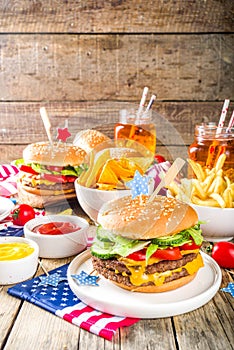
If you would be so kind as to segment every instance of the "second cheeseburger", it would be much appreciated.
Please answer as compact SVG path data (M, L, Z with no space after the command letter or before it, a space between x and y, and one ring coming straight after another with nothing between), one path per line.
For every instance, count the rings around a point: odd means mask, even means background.
M74 182L84 169L84 159L86 155L85 151L77 146L61 143L54 143L53 148L49 142L39 142L28 145L23 152L23 159L17 161L20 171L17 185L18 189L19 200L34 207L41 208L47 205L55 203L65 199L76 197L74 185Z
M158 196L152 201L148 201L149 197L143 195L134 199L128 196L105 203L99 212L97 234L91 248L92 262L95 270L100 274L120 287L131 291L148 293L163 292L175 289L188 283L194 279L198 270L203 266L203 260L199 250L203 240L197 214L192 207L173 198Z

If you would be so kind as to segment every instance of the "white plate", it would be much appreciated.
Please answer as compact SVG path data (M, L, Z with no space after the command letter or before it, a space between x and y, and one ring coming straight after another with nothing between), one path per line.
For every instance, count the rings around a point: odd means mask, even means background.
M13 202L9 199L4 197L0 197L0 220L2 220L8 216L11 212L13 210L14 206Z
M79 286L76 281L70 276L73 274L78 274L83 270L89 274L93 269L89 251L85 251L74 259L70 264L68 270L68 280L70 287L75 294L80 299L86 304L98 310L115 315L128 317L147 318L155 318L170 317L192 311L202 306L212 299L220 287L222 276L221 270L218 265L209 255L202 253L204 263L204 267L200 268L194 280L188 284L177 289L177 290L161 293L145 293L131 292L123 289L113 284L104 278L101 277L98 281L99 287L91 286Z

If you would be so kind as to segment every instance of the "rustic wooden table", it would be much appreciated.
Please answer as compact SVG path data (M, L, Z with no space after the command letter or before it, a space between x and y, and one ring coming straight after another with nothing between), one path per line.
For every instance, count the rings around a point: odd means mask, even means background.
M192 349L205 350L209 349L216 350L230 350L234 348L234 334L233 330L234 320L234 299L230 294L219 290L213 299L205 305L194 311L179 316L157 319L143 319L130 327L122 328L117 332L112 341L108 341L104 339L67 322L40 308L28 302L18 299L7 294L8 286L0 286L0 350L11 350L56 350L87 349L138 350L149 349L156 350L185 350ZM63 259L43 259L43 266L49 271L71 261L74 257ZM233 281L233 274L226 270L222 270L223 279L221 287L227 286L228 282ZM67 205L73 207L74 213L86 217L76 201ZM55 207L52 211L59 212L62 208ZM37 275L44 273L39 266Z

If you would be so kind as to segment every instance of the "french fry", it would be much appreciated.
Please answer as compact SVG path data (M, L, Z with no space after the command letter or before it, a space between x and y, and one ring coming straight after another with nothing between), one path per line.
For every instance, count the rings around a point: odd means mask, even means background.
M200 164L195 162L195 161L189 159L188 161L192 168L196 176L199 181L203 181L205 178L205 174Z
M198 195L198 197L204 200L207 198L207 194L203 189L199 181L198 180L194 180L193 182L195 190L194 189L194 193Z
M219 207L219 206L218 202L214 199L208 198L210 199L203 200L197 197L198 196L193 196L192 199L192 203L202 206L208 206L215 207Z
M215 167L217 173L218 171L218 170L222 169L223 166L226 159L226 154L224 153L221 155L220 155L217 161Z
M231 189L229 186L228 189L227 187L223 193L223 198L225 202L225 207L230 208L232 208L232 196Z
M218 205L222 208L225 208L225 204L226 205L224 200L220 194L216 193L212 193L211 195L210 193L210 197L217 201Z

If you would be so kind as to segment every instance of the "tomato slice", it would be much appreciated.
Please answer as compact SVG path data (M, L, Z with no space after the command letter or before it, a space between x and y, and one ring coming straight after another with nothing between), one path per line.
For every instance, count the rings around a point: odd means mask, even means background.
M64 167L58 166L46 166L47 169L51 171L60 172L64 169Z
M181 250L193 250L198 249L202 246L200 245L196 245L194 241L190 243L186 243L179 247Z
M42 178L49 181L57 183L75 182L73 181L75 181L77 177L73 176L58 175L50 174L41 174L41 178Z
M152 257L164 260L178 260L182 258L182 255L179 248L177 247L170 247L166 249L159 249L150 257ZM146 249L143 249L128 255L127 258L137 261L144 261L146 258Z
M20 168L21 171L26 172L31 174L36 175L39 173L37 172L29 166L25 165L21 165Z

